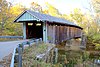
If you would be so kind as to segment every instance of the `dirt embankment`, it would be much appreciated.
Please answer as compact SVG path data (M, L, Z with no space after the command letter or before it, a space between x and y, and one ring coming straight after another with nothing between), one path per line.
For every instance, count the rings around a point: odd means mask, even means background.
M0 61L0 65L3 67L10 67L11 60L12 56L12 54L8 54L10 55L4 57L2 61Z

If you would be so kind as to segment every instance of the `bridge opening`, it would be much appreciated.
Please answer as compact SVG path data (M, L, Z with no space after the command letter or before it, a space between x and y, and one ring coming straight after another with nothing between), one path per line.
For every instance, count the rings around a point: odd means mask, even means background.
M26 27L26 35L27 39L34 38L43 38L43 26L42 22L33 21L31 22L27 22Z

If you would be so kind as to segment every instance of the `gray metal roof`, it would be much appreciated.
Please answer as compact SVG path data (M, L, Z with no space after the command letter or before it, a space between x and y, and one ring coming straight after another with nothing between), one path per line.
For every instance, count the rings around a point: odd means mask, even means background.
M21 16L26 12L27 12L33 16L34 17L38 19L36 20L44 21L48 21L52 23L52 22L64 24L75 26L80 28L82 28L78 26L74 23L69 21L62 18L60 18L52 16L45 14L40 13L32 11L33 10L27 10L23 12L20 16L16 18L14 22L16 22L20 17Z

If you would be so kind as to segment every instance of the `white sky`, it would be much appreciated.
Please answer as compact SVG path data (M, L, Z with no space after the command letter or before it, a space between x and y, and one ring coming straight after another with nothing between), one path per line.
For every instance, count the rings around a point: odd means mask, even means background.
M86 12L86 9L84 8L89 8L89 3L87 3L91 0L6 0L12 2L14 4L20 3L27 7L29 7L31 2L35 2L42 6L44 10L46 7L45 6L45 2L47 2L55 7L62 13L68 14L69 13L72 11L73 11L74 8L78 8L82 9L83 12Z

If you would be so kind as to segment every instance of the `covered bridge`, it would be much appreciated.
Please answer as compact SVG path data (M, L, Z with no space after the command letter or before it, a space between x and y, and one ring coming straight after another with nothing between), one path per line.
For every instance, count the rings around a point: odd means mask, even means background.
M81 37L82 33L81 35L82 31L82 28L73 23L61 18L54 17L49 15L43 14L29 10L27 10L25 11L17 17L14 21L14 22L23 23L23 35L24 39L35 38L42 38L44 42L57 43L59 43L68 39Z

